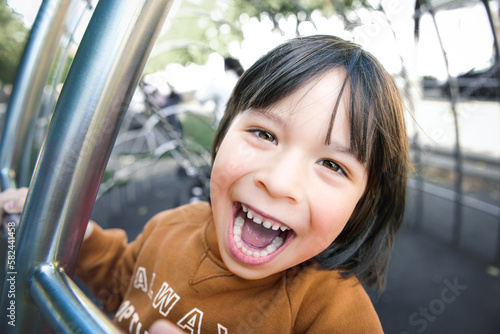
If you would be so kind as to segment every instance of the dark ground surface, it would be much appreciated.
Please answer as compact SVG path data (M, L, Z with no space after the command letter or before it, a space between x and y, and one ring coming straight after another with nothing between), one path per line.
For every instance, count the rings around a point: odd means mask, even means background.
M424 198L425 208L421 227L417 229L413 220L417 209L410 204L414 202L415 191L410 188L406 222L396 240L392 258L388 273L387 289L380 295L370 292L385 331L390 334L419 333L488 333L495 334L500 333L500 275L498 266L495 262L499 223L497 217L483 216L479 213L464 209L463 231L460 247L453 247L450 243L450 226L452 203L426 194ZM157 212L189 201L192 180L178 177L175 165L167 163L156 175L131 182L104 195L96 203L91 217L106 227L120 227L126 229L130 239L134 239L148 219Z

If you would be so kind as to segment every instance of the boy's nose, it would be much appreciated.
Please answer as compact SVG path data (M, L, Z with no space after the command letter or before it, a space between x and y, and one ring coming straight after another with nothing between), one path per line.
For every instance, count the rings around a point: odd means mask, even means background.
M303 188L301 185L306 179L306 174L304 163L298 154L289 153L279 155L262 163L262 167L255 173L255 181L258 187L262 187L271 196L275 198L285 198L294 202L300 202L303 197Z

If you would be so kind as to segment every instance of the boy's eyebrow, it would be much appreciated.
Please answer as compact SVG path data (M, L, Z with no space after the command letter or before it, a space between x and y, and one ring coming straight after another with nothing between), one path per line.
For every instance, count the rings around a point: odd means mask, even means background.
M336 151L350 156L360 163L364 165L360 160L358 156L355 151L351 147L347 147L333 140L329 144L325 143L325 146L329 147Z
M270 111L259 109L250 109L247 111L249 116L254 117L261 117L263 116L267 118L278 125L282 127L286 127L287 123L287 121L283 118Z

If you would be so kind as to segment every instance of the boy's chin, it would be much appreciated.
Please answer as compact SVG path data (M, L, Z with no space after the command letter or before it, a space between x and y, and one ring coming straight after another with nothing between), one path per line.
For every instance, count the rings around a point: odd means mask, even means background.
M230 252L226 253L221 253L222 260L228 270L235 275L243 279L248 280L257 280L264 279L269 277L280 273L286 270L286 268L281 268L276 266L274 262L276 259L262 265L249 265L240 261L233 256Z
M239 277L246 280L257 280L264 279L268 277L272 276L280 272L282 271L266 271L258 270L254 268L245 268L239 265L233 265L229 264L228 266L226 263L226 266L230 272Z

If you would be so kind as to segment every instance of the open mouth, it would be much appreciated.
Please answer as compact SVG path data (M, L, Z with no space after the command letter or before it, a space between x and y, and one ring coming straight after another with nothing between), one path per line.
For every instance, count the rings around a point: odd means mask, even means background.
M286 247L295 235L294 231L282 223L269 218L261 214L239 202L235 211L232 233L234 244L237 250L233 250L234 255L246 262L252 262L248 257L258 260L255 264L261 264L269 261Z

